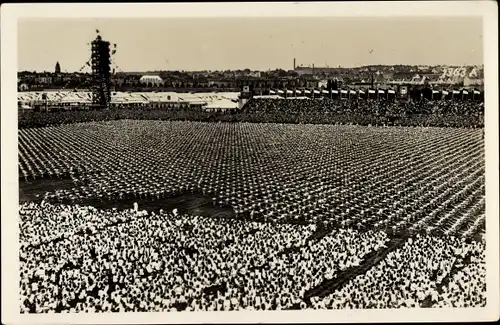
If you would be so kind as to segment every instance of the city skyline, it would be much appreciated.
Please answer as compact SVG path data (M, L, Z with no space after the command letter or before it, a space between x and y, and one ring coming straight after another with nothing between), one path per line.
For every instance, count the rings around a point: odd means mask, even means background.
M62 72L77 72L90 58L90 41L96 37L98 29L104 39L117 44L117 53L113 58L118 72L138 72L166 70L206 71L241 70L246 69L263 71L277 69L292 70L294 57L298 66L359 67L369 65L483 65L482 22L481 17L383 18L219 18L115 19L33 19L20 21L18 25L18 71L53 71L56 60L60 63ZM338 31L332 34L329 30Z

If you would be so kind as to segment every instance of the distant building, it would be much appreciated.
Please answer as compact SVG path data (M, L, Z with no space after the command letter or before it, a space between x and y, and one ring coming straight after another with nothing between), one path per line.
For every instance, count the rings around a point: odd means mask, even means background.
M482 79L473 78L465 77L463 83L464 86L479 86L484 84L484 80Z
M424 75L425 79L425 81L432 84L440 82L438 81L443 79L441 79L441 74L437 73L429 73Z
M57 74L61 73L61 68L59 62L56 62L55 69L55 73Z
M373 87L371 82L367 82L363 80L364 81L352 83L353 84L349 85L349 88L356 89L363 89L367 90Z
M164 84L164 83L163 79L159 76L155 75L144 75L139 79L139 83L146 85L155 86L159 86Z
M53 80L54 79L50 76L40 76L35 79L37 84L48 85L52 84Z
M294 69L294 72L298 74L298 75L302 75L321 74L319 73L328 74L338 74L344 71L343 70L342 68L328 67L305 67L299 66Z
M249 72L248 75L250 77L260 78L261 76L261 72L259 71L255 71L253 72Z

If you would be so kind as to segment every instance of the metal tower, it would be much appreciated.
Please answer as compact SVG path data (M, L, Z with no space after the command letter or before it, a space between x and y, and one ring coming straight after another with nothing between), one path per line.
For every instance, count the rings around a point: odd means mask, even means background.
M92 83L91 87L92 93L92 99L93 105L97 108L102 108L106 109L110 107L111 94L110 87L110 66L111 62L110 57L110 43L102 39L99 34L96 39L91 44L92 54L91 58L92 64Z

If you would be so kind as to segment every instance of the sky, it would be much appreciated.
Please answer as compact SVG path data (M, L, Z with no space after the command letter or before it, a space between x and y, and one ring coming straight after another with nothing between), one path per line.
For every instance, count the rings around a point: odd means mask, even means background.
M80 70L90 58L90 47L88 43L95 38L97 28L103 38L118 45L113 59L117 71L136 72L159 70L184 70L188 71L248 69L265 71L271 69L292 69L294 57L298 65L333 66L352 67L376 64L442 65L468 65L483 64L482 17L351 18L343 17L319 18L300 17L296 18L204 18L100 19L23 19L18 22L18 71L53 71L56 63L60 62L62 71L72 72ZM88 67L81 71L89 72Z

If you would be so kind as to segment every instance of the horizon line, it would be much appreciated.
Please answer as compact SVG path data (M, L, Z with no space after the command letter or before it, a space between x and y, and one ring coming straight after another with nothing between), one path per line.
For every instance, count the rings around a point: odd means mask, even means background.
M300 69L358 69L370 67L395 67L399 66L412 67L427 67L431 68L440 67L473 67L480 66L484 67L484 63L450 64L405 64L399 63L397 64L371 64L359 66L299 66L289 69L277 67L276 68L260 69L241 68L225 69L217 69L213 70L209 69L169 69L147 70L134 70L118 71L115 73L133 73L156 72L231 72L249 70L252 72L267 72L281 70L288 72ZM55 73L51 70L49 71L45 70L41 71L24 69L22 70L18 69L17 73L24 72L34 72L39 73L44 72ZM86 74L92 72L83 72L75 70L76 71L63 71L60 73L81 73Z

